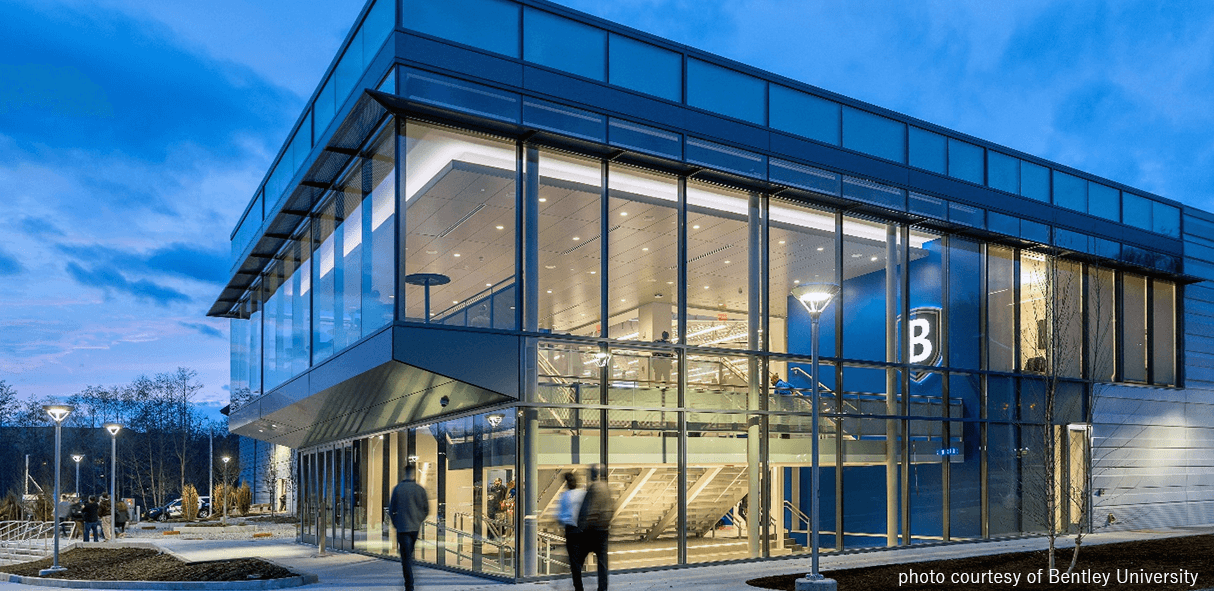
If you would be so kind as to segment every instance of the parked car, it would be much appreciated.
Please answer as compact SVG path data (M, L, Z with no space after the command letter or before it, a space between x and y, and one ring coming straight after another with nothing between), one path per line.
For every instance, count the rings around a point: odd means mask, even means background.
M164 506L151 509L145 514L145 519L151 521L163 521L173 518L181 518L183 515L181 497L171 501ZM199 499L199 506L198 517L204 519L209 517L211 513L210 500L209 496L201 496Z

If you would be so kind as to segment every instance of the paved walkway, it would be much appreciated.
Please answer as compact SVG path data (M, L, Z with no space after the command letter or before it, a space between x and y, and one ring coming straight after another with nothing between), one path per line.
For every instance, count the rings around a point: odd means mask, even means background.
M275 540L158 540L160 546L189 560L210 560L239 557L261 557L300 572L319 575L319 583L299 588L303 591L338 589L349 591L381 591L402 589L400 563L356 554L332 553L318 557L314 547ZM612 590L646 591L677 588L693 588L697 591L754 591L744 583L749 579L773 574L804 572L810 567L808 558L619 574L611 576ZM826 555L821 558L823 570L902 563L1044 549L1048 544L1043 538L930 547L921 547L843 555ZM496 590L511 591L570 590L573 585L568 579L513 585L441 570L418 567L418 589L426 591ZM1198 534L1214 534L1214 525L1160 530L1098 533L1089 536L1085 544L1100 544ZM1198 589L1214 587L1214 569L1199 574ZM18 591L46 588L0 582L0 591ZM586 581L586 589L594 589L593 572Z

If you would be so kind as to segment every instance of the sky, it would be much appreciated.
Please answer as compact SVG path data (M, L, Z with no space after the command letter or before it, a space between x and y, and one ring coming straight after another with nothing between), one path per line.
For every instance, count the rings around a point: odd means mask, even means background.
M112 385L183 366L199 371L201 401L217 409L228 401L228 324L205 316L229 275L230 233L363 4L362 0L216 0L201 3L172 0L0 0L0 281L0 376L23 396L67 396L89 385ZM1214 2L989 0L985 2L865 0L566 0L563 5L1192 205L1214 211Z

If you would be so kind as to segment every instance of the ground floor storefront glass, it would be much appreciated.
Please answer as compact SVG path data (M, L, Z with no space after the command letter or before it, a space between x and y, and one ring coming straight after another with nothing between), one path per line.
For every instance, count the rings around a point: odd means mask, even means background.
M388 510L392 489L411 463L430 500L430 514L421 530L416 559L443 567L517 579L569 573L564 530L556 516L566 472L573 472L584 484L590 464L604 464L615 504L608 557L612 571L805 554L810 548L812 408L810 391L749 379L772 367L804 362L792 357L701 355L685 364L680 350L670 358L626 347L617 350L554 341L537 343L536 402L509 406L300 452L302 541L329 547L391 557L398 555ZM1055 434L1069 478L1083 479L1083 433L1034 422L1028 399L1037 396L1040 384L1028 378L981 379L973 374L927 373L918 384L897 370L822 364L820 547L826 552L980 539L1043 531L1045 524L1041 447L1047 432ZM654 362L672 367L670 378L629 380L630 376L651 376ZM1063 508L1055 519L1081 514L1081 508Z

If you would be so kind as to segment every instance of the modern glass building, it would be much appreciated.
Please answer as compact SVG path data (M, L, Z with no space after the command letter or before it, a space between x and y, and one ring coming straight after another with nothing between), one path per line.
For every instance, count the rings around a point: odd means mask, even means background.
M603 462L618 504L610 540L613 570L782 557L807 553L812 412L810 354L821 353L822 548L829 551L977 540L1066 528L1214 523L1214 288L1214 216L1155 195L538 0L371 0L363 10L232 235L231 279L209 313L231 319L233 432L300 450L295 478L304 542L390 557L395 551L384 505L405 464L414 462L433 502L419 558L435 565L516 580L567 572L554 508L563 472ZM833 283L842 289L823 316L820 343L811 342L809 316L793 291L810 283ZM1049 507L1045 488L1085 492Z

